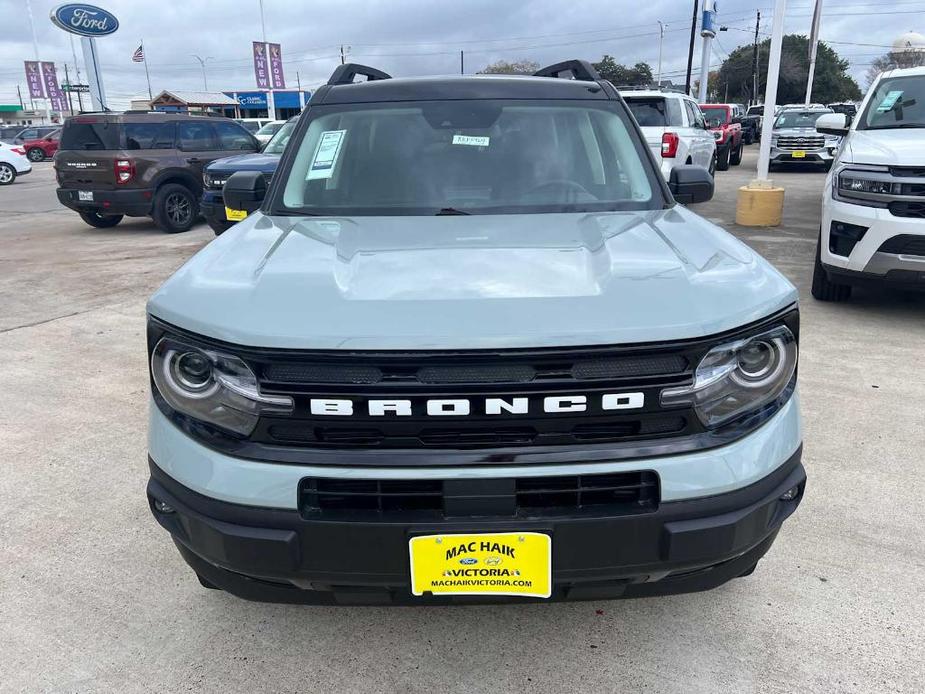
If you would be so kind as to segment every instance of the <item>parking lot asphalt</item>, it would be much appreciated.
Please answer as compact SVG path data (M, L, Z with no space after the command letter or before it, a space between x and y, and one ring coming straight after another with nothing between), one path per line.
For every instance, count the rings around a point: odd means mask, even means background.
M145 496L147 388L144 301L157 285L213 236L204 224L185 234L164 235L148 220L127 220L114 229L94 230L56 203L51 163L38 164L33 174L0 191L0 665L0 691L429 692L920 692L925 678L925 532L925 298L885 292L861 292L847 305L814 302L809 291L824 173L792 170L773 174L786 189L784 224L776 229L744 229L733 225L736 188L754 176L756 147L749 147L743 165L718 174L716 197L696 210L754 246L799 286L802 301L801 386L808 485L805 501L754 574L707 593L645 600L414 609L277 606L251 603L201 588L147 508Z

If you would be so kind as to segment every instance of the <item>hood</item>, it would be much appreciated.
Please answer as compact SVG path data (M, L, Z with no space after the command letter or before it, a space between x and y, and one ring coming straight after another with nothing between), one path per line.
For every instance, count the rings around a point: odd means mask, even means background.
M764 317L797 301L797 290L767 262L729 234L682 207L656 211L564 214L322 218L270 217L257 213L214 240L183 266L150 298L149 314L190 331L246 346L315 349L462 349L623 344L699 337L732 329Z
M281 155L257 153L249 153L222 158L214 161L206 167L206 171L210 173L231 173L239 171L259 171L265 173L272 173L276 171Z
M847 150L841 159L842 163L850 163L895 166L922 166L925 162L925 138L923 129L895 129L891 130L855 130L850 133Z

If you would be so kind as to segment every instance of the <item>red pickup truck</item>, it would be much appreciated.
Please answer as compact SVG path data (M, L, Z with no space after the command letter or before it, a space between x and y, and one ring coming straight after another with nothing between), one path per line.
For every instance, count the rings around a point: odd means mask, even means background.
M742 128L734 106L730 104L699 104L700 108L704 115L708 127L714 134L716 140L717 158L716 169L721 170L727 170L731 164L735 166L741 163L744 145Z

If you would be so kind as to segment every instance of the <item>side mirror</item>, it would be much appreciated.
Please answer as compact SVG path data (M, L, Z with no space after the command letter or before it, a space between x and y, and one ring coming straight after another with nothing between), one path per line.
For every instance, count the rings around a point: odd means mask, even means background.
M840 136L845 136L848 132L848 120L846 114L836 113L828 113L819 117L816 122L816 129L818 133Z
M231 175L227 180L223 188L223 199L226 206L231 209L245 211L249 214L259 209L266 195L266 181L262 173L257 171L240 171Z
M707 169L694 165L680 165L672 168L670 175L668 186L676 202L683 204L706 202L713 198L714 190L714 179Z

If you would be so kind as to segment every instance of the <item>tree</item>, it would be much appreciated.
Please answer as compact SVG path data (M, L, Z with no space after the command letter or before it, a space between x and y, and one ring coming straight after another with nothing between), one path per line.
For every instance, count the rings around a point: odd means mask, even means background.
M645 62L637 62L632 68L617 63L613 57L605 54L599 62L592 64L603 79L608 80L616 86L626 86L649 85L653 80L651 65Z
M892 69L901 68L919 67L925 65L925 51L918 49L911 49L903 51L892 51L887 53L873 61L867 72L866 78L869 87L881 72Z
M759 44L759 82L757 95L753 94L753 46L749 44L735 48L721 66L715 88L717 96L728 94L728 100L734 102L763 102L771 43L769 39ZM820 40L818 47L811 101L825 103L859 99L861 95L857 82L848 74L849 62L839 56L837 52ZM777 103L799 103L804 100L809 66L809 39L802 35L785 35L783 39L777 98Z
M531 60L523 59L512 62L500 60L490 64L478 72L480 74L503 74L526 75L532 75L540 69L539 63Z

